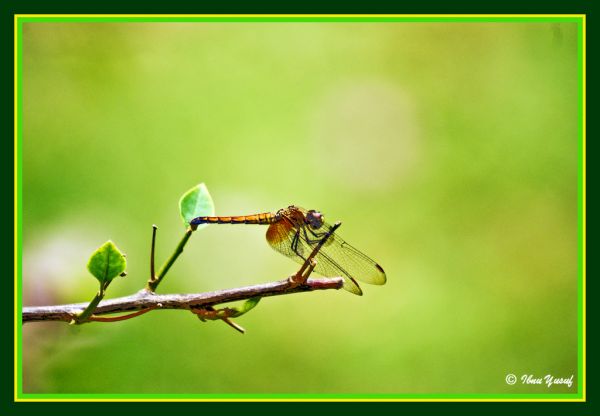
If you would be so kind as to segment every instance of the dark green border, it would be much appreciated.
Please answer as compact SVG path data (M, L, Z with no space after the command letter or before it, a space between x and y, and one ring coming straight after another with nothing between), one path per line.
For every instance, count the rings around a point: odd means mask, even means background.
M583 279L583 195L583 160L585 150L583 144L583 107L580 99L579 109L580 125L578 152L579 167L578 172L578 307L578 392L571 394L468 394L462 395L452 394L410 395L370 394L366 395L348 394L291 394L287 395L277 394L270 395L262 394L181 395L177 394L145 395L136 394L126 395L92 394L86 395L64 394L22 394L22 367L21 324L17 329L18 333L17 394L20 400L40 399L45 400L70 400L93 399L98 400L138 399L200 400L213 399L226 400L239 399L262 400L336 400L428 400L577 400L581 400L585 384L583 378L583 312L582 303L584 294ZM341 17L322 16L300 17L255 16L247 17L190 17L114 16L106 17L56 16L30 17L18 17L18 44L17 73L22 73L21 51L22 47L22 23L39 22L230 22L333 22L337 23L354 22L536 22L578 22L579 93L581 98L583 91L583 18L570 16L562 17L550 16L511 16L507 17L487 16L414 16L359 17L355 16ZM21 112L21 78L18 78L18 129L19 135L17 143L18 179L18 206L22 207L21 133L22 129ZM17 256L21 260L22 246L20 238L22 225L19 214L18 231ZM17 282L19 295L22 292L20 262L17 267L18 277ZM21 309L21 295L17 299L16 311Z
M164 17L156 16L132 17L128 16L102 17L101 18L84 16L62 17L25 17L19 20L24 23L29 22L99 22L137 22L141 23L148 22L210 22L215 23L232 22L255 23L278 22L303 22L312 23L316 22L327 23L359 22L363 23L372 22L383 23L388 22L411 22L415 23L434 22L463 22L482 23L506 22L571 23L581 23L581 17L555 17L551 16L539 17L499 17L491 16L487 17L451 16L419 16L415 17L403 16L396 17L392 16L387 17L327 16L308 16L292 17L262 16L248 16L240 17L236 16L224 17L218 16L214 17L196 16L181 17L177 16Z
M0 45L5 64L0 66L2 91L9 92L0 95L0 100L3 104L0 127L4 129L4 136L10 138L0 142L4 147L0 153L2 179L13 186L13 68L13 13L265 13L507 13L588 13L587 44L594 45L597 36L593 16L600 15L593 1L585 0L348 0L337 3L325 0L280 1L276 0L220 0L216 1L172 0L54 0L2 0L0 4ZM138 413L146 415L163 415L167 412L183 412L191 414L202 414L227 411L259 413L265 415L297 414L305 416L308 411L330 414L337 412L362 414L374 411L381 415L416 414L430 415L434 414L485 415L587 415L600 413L595 395L597 383L594 378L597 361L591 353L587 359L587 403L415 403L411 402L391 403L126 403L13 403L13 396L13 352L13 332L11 328L0 344L4 349L2 365L5 383L0 391L0 415L27 415L54 412L62 416L87 414L104 416L108 413L116 415ZM0 280L2 287L0 291L0 311L7 328L13 326L13 278ZM594 114L594 101L588 98L587 137L595 137L596 125ZM10 232L0 253L5 263L13 263L13 232ZM13 227L13 204L11 191L10 203L0 204L6 210L1 218L6 222L6 229ZM587 327L594 328L597 303L587 302ZM597 285L596 279L587 279L587 299L593 299ZM587 77L587 97L593 97L597 87L592 75ZM596 169L594 163L588 163L587 172L588 182L593 183ZM593 333L587 337L587 352L598 348ZM597 73L595 62L588 54L587 74ZM587 157L593 156L597 145L592 141L587 141ZM588 264L588 276L596 276L593 258ZM587 247L594 247L593 237L587 239ZM594 198L588 197L587 203L594 209ZM595 224L593 217L588 219L588 224Z
M18 277L16 282L17 288L17 292L16 311L22 310L22 205L22 128L22 77L16 75L16 85L17 91L15 112L17 112L16 123L17 136L16 151L16 167L15 167L17 179L17 216L18 220L16 225L17 229L17 241L16 254L17 262L15 271ZM17 328L17 387L16 385L17 396L22 393L22 323L20 315L16 320ZM22 24L19 24L17 29L18 33L17 38L17 53L18 55L16 69L18 74L22 74Z

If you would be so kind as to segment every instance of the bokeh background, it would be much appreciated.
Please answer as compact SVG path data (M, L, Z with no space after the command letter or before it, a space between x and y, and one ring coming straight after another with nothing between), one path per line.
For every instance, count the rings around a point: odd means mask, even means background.
M321 210L330 222L343 221L339 234L379 262L388 274L386 287L363 285L364 297L333 291L264 299L257 308L237 321L248 330L243 336L220 322L202 323L190 313L160 310L123 323L72 326L56 323L27 324L23 328L23 373L25 393L235 393L422 394L569 393L578 387L507 386L507 373L577 377L577 163L578 117L576 24L536 23L25 23L23 33L23 296L25 306L88 301L98 288L85 266L90 253L109 238L128 254L128 277L114 281L108 297L127 295L141 288L148 278L151 224L158 224L157 261L163 263L184 233L177 206L180 195L198 182L206 182L221 216L271 211L292 204ZM159 289L161 293L206 291L282 279L298 266L265 244L265 227L219 225L197 232Z

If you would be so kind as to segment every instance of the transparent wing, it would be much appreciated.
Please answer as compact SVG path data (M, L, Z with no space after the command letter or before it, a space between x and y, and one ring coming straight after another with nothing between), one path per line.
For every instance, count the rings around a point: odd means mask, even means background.
M382 268L370 258L346 242L340 237L334 233L320 250L315 258L317 262L315 272L327 277L342 276L345 280L344 289L356 294L363 294L355 279L372 284L383 285L386 281L386 275ZM325 224L313 234L307 227L296 228L289 222L283 220L271 225L267 233L267 239L270 245L277 251L299 263L302 264L330 228L329 224ZM295 237L298 241L294 241Z

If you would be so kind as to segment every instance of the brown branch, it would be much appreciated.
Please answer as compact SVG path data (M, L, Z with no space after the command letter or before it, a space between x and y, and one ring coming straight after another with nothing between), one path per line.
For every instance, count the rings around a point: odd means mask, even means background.
M332 278L310 278L302 285L296 287L290 279L238 288L221 290L196 294L176 294L158 295L153 292L144 289L133 295L102 301L93 312L94 317L110 314L144 310L149 308L162 309L178 309L191 310L228 302L250 299L254 297L263 297L284 295L302 292L308 292L316 290L339 289L343 287L343 278L339 277ZM89 303L46 306L24 307L22 311L22 322L57 321L70 322L87 307Z

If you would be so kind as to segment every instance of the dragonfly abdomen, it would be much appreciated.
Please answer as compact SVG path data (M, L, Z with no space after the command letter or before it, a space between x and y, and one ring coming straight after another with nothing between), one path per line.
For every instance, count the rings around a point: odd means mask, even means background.
M271 213L263 213L259 214L245 216L211 216L197 217L190 221L190 224L194 225L203 224L269 224L273 223L276 219L275 214Z

